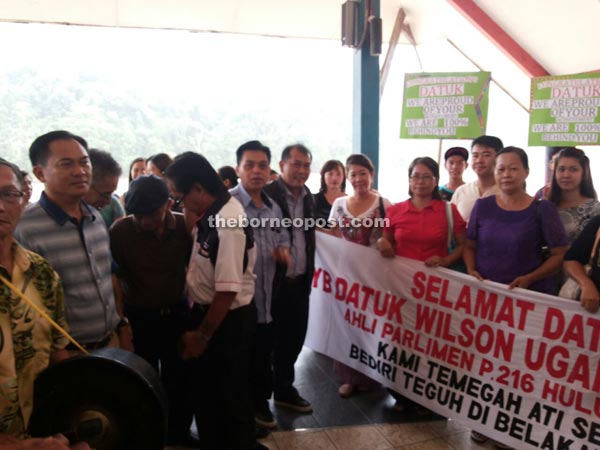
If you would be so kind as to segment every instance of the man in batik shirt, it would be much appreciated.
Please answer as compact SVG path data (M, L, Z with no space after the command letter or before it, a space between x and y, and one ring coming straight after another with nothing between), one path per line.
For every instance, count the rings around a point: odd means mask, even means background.
M68 342L52 325L2 281L0 285L0 448L39 449L69 449L64 437L19 440L25 437L29 419L32 413L34 380L49 364L69 357L65 348ZM17 167L0 158L0 275L15 287L63 328L66 328L63 301L63 293L59 278L47 261L40 256L24 249L12 237L23 208L22 177ZM72 448L84 449L89 448L84 444Z

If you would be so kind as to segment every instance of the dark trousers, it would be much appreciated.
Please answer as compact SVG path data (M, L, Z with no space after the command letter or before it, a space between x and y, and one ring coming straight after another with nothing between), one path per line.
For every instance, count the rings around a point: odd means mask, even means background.
M250 304L230 311L211 339L205 352L201 357L193 360L193 399L195 407L195 416L200 442L203 450L251 450L255 445L254 430L254 414L250 381L250 360L256 322L256 311L254 305ZM196 307L192 313L198 325L206 312Z
M260 406L271 397L273 390L273 384L272 359L274 343L274 332L275 330L273 322L266 324L257 324L252 354L251 371L251 377L255 408Z
M272 315L274 323L274 350L273 355L274 387L275 395L285 394L291 390L295 379L294 370L294 365L303 345L307 329L309 304L310 284L311 280L304 278L292 282L286 278L280 285L272 303Z
M178 353L178 343L181 336L189 325L190 319L188 306L183 305L154 309L124 305L124 311L130 322L132 329L135 353L145 359L159 373L167 395L169 405L168 426L168 435L170 440L188 436L193 416L192 407L189 397L189 392L191 388L191 380L188 368L189 363L182 361Z

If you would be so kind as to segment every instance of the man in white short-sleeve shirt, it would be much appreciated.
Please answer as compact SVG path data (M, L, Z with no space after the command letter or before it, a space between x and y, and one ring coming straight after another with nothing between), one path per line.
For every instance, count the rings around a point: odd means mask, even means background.
M244 222L246 215L242 206L227 190L214 169L204 157L196 153L187 152L178 156L165 172L171 194L177 205L181 203L185 210L199 217L193 230L194 244L190 258L186 280L186 288L189 299L193 302L193 328L182 336L182 358L191 360L193 386L191 395L201 448L227 448L233 450L266 449L254 438L254 415L249 376L250 355L256 323L256 310L253 303L255 277L253 271L256 255L251 231Z
M240 257L240 251L245 249L247 237L242 227L220 227L219 220L226 224L240 221L246 214L240 203L226 191L227 195L220 196L197 223L194 229L194 242L186 279L186 287L189 299L196 304L208 306L212 304L218 294L223 293L235 293L228 310L233 310L250 304L254 294L255 277L253 271L256 255L255 248L248 250L245 263ZM207 330L207 336L211 336L215 330Z
M459 212L465 221L468 222L475 202L480 198L495 195L499 192L494 176L494 165L496 154L504 147L502 142L498 137L485 135L477 138L472 142L471 151L471 157L472 161L471 166L478 178L477 180L460 186L455 192L450 202L456 205Z
M503 148L503 144L501 140L494 136L489 136L483 135L474 140L471 147L472 167L478 178L476 181L465 184L459 187L455 192L450 202L455 204L459 212L465 221L468 222L473 208L476 201L480 198L498 194L499 190L494 177L494 171L496 154ZM488 440L486 436L474 430L471 433L471 439L477 442L482 443ZM497 448L511 448L499 442L495 442Z

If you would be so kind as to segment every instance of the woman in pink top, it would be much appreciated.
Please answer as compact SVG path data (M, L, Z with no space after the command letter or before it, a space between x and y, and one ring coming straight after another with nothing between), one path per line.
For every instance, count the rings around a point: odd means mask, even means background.
M371 161L365 154L353 154L346 160L346 169L347 177L353 189L353 195L337 198L333 203L329 217L330 223L334 224L331 228L331 234L357 244L372 247L380 236L382 231L380 223L385 215L385 208L390 206L390 202L373 190L373 183L375 168ZM378 385L375 381L355 370L335 360L334 365L334 372L341 382L338 392L344 398L351 396L355 390L368 390Z

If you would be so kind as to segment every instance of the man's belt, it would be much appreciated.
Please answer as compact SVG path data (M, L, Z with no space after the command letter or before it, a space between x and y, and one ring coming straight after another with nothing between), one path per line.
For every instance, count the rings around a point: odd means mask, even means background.
M285 277L285 281L288 285L292 286L304 283L306 279L306 274L303 274L292 277Z
M91 351L106 347L110 342L114 336L114 332L111 332L105 337L98 341L92 343L80 344L86 351ZM76 346L70 343L66 348L67 350L76 351L80 350Z

